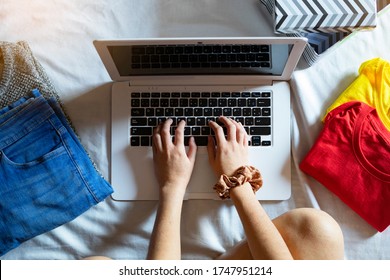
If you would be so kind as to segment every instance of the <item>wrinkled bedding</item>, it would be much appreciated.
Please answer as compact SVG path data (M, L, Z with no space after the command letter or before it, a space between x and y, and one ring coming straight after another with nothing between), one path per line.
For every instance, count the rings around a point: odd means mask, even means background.
M36 57L42 64L57 90L66 110L84 146L104 177L109 178L110 98L111 81L92 44L95 39L143 37L259 36L258 18L266 14L258 0L184 0L180 1L168 0L87 0L83 1L71 0L33 1L2 0L0 4L0 40L10 42L27 41ZM390 231L377 232L328 190L296 168L314 142L322 127L321 119L326 109L345 88L356 78L358 69L361 63L373 57L381 57L390 61L390 9L384 9L378 19L378 26L374 31L357 31L321 56L317 63L309 68L302 60L290 83L294 93L292 102L293 160L293 185L292 196L288 201L263 203L265 208L272 218L297 207L312 207L321 209L332 215L340 224L344 233L346 259L390 259ZM156 211L156 202L118 202L108 199L69 223L30 240L5 255L0 259L78 259L93 255L103 255L116 259L145 259ZM184 259L211 259L228 249L244 237L239 218L230 202L210 201L185 201L182 216L182 251Z

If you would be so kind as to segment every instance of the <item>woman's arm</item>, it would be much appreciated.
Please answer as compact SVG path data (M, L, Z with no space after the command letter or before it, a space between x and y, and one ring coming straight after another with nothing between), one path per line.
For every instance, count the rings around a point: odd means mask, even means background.
M180 234L180 226L181 212L184 195L191 176L195 161L197 147L193 138L191 138L187 154L184 144L184 131L185 121L180 122L176 130L174 143L172 141L170 131L172 120L168 120L155 129L153 140L153 154L156 176L159 183L159 193L160 197L159 202L156 219L151 239L147 259L181 259Z
M236 208L244 228L249 248L254 259L292 259L292 256L288 248L281 235L271 220L266 213L254 194L252 189L249 183L245 183L243 186L232 189L230 193L231 198Z
M257 199L249 183L246 183L241 186L230 189L230 196L237 210L244 228L248 243L249 248L254 259L293 259L285 242ZM220 120L227 128L227 137L225 137L221 126L214 122L209 123L215 133L216 143L210 137L208 148L210 164L219 178L223 173L231 177L238 168L249 164L248 153L248 141L246 132L242 125L226 117L221 117Z

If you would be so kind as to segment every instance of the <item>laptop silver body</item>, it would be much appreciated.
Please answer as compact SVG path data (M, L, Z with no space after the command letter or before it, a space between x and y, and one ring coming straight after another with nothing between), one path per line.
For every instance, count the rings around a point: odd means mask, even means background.
M130 145L131 126L130 117L132 93L146 92L150 93L159 92L272 92L272 129L272 139L269 146L249 147L250 164L256 167L261 171L263 178L263 186L256 194L258 200L287 200L291 195L291 157L290 150L291 146L290 129L291 95L288 81L300 58L306 44L306 40L301 38L249 37L251 38L184 38L109 40L100 40L93 42L113 82L111 96L111 157L110 180L114 190L113 199L120 201L145 200L157 200L159 193L154 171L152 147L139 146L135 147ZM231 69L227 71L209 70L191 70L173 71L169 69L154 69L153 71L129 70L130 58L122 52L135 46L172 46L256 45L266 45L270 47L272 65L258 71ZM184 199L219 199L213 189L217 179L208 161L207 147L201 146L198 150L194 170ZM122 49L118 57L116 49Z

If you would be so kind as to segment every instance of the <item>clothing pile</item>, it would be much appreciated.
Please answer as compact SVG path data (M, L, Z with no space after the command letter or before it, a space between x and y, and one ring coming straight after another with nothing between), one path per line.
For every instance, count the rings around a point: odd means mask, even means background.
M112 188L106 180L99 175L71 127L61 108L58 95L41 65L34 57L27 43L23 42L16 43L0 42L0 256L15 248L25 241L45 232L49 231L72 220L90 208L103 200L113 192Z
M334 193L343 201L378 231L383 232L390 224L390 63L380 58L375 58L362 64L359 70L359 76L338 98L328 109L324 119L324 127L316 142L300 165L301 170L310 175Z

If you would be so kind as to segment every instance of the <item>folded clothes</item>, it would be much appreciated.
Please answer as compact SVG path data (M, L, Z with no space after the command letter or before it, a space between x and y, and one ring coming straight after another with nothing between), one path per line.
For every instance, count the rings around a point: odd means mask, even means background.
M362 63L359 69L359 75L347 89L339 95L337 99L329 107L324 118L324 127L316 142L300 165L301 170L312 176L335 194L375 228L379 231L385 230L390 224L390 94L390 63L380 58L375 58Z
M325 120L323 129L316 142L300 165L301 170L310 175L334 193L345 203L376 229L382 233L390 224L390 133L382 123L376 109L360 101L352 101L343 104L328 113Z
M29 92L36 88L39 89L40 93L46 98L54 97L59 100L58 94L40 63L38 61L34 56L27 42L21 41L22 42L13 43L0 41L0 108L7 106L23 97Z
M387 61L380 58L375 58L362 63L359 69L359 75L355 80L337 99L327 110L327 114L334 109L345 103L352 101L360 101L376 109L379 116L382 122L390 132L390 63Z
M383 124L375 109L360 101L352 101L343 104L328 113L325 119L324 128L313 146L300 165L301 170L314 178L335 194L346 204L376 229L382 233L390 224L390 133Z
M55 98L45 99L38 90L34 90L31 97L24 97L14 103L0 110L0 256L27 240L57 227L72 220L90 208L103 200L113 192L112 187L98 173L65 118Z

